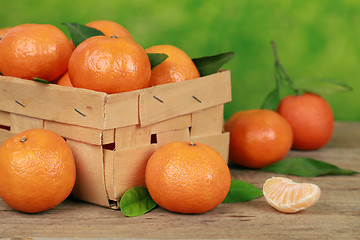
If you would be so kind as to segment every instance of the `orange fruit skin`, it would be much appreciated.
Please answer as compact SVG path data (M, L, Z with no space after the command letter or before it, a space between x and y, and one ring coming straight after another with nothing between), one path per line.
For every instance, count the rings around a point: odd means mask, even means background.
M264 109L263 110L255 109L253 110L241 111L234 114L225 124L225 130L230 132L230 149L229 153L231 161L240 166L251 168L261 168L267 166L283 159L289 151L291 147L293 138L291 128L287 121L277 113L273 111Z
M1 38L13 27L7 27L5 28L1 28L0 31L0 40L1 42Z
M152 70L150 86L154 86L169 83L183 81L193 79L201 77L200 76L199 72L192 60L185 52L178 48L174 46L170 45L157 45L146 49L146 53L164 53L168 55L168 58L163 62Z
M150 62L144 49L134 41L124 38L113 38L105 36L96 36L87 39L76 47L69 61L69 68L68 70L70 79L74 87L89 89L109 93L116 93L130 91L148 87L150 82L151 70Z
M67 71L68 62L72 52L73 48L65 34L55 26L47 24L23 24L14 27L5 34L0 43L0 72L6 76L12 76L27 79L31 79L34 77L44 79L48 81L53 81L59 78L63 73Z
M8 139L0 148L0 196L9 206L16 210L29 213L35 213L47 210L56 206L62 202L71 192L75 182L76 175L76 171L74 159L72 152L63 138L57 134L51 131L42 129L31 129L18 134ZM23 137L27 139L22 142Z
M310 93L306 93L298 96L292 95L283 98L276 111L285 118L289 123L291 125L294 136L292 148L298 150L316 150L326 145L326 144L331 138L334 126L334 116L331 107L325 99L318 95Z
M194 147L190 143L184 142L176 142L166 144L159 148L149 159L146 167L145 176L146 185L153 200L162 207L170 211L181 213L202 213L210 210L218 206L225 198L230 188L231 178L230 172L226 163L219 153L207 145L196 143Z
M109 36L110 37L115 36L118 38L127 38L131 40L133 40L132 36L131 35L126 28L121 25L120 24L113 21L105 20L96 20L85 24L86 26L94 28L102 32L105 36Z
M73 86L70 80L68 72L67 71L64 75L63 74L59 80L58 79L57 85L72 87L73 87Z

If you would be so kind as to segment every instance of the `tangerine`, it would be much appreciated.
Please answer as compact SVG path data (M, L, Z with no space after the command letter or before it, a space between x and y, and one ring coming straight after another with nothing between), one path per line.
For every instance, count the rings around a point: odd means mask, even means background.
M116 38L104 36L95 36L87 39L77 46L72 55L69 61L69 68L68 70L70 79L74 87L84 88L109 93L116 93L130 91L148 87L150 82L151 71L151 67L149 59L144 49L135 42L126 38Z
M51 131L43 129L32 129L20 133L8 139L0 148L0 196L9 206L16 210L29 213L35 213L47 210L56 206L66 199L73 189L76 177L76 171L74 159L72 152L70 148L62 137Z
M313 150L318 149L326 145L326 144L331 138L334 126L334 116L331 107L326 100L317 94L310 93L306 93L298 96L290 95L282 99L276 111L287 120L291 126L293 133L293 143L292 148L298 150Z
M3 37L12 27L8 27L4 28L1 28L0 31L0 42Z
M0 43L0 71L3 75L17 77L27 79L40 78L49 81L54 81L67 71L68 62L73 49L73 47L64 33L55 26L47 24L23 24L11 28L2 39Z
M146 49L146 53L163 53L169 56L167 59L152 70L151 77L150 86L183 81L193 79L201 77L196 66L192 60L185 52L178 48L174 46L170 45L157 45Z
M219 153L209 146L201 143L173 142L161 146L149 159L146 167L145 176L146 185L153 200L162 207L170 211L182 213L202 213L210 210L218 206L226 197L230 188L231 178L229 169L226 163Z
M297 183L288 178L280 177L273 177L265 181L263 188L263 193L265 198L269 205L281 212L288 213L295 213L301 211L314 205L319 199L321 194L321 190L317 185L309 183Z
M60 79L58 80L57 85L72 87L73 87L73 86L69 77L69 75L67 71L66 73L62 75Z
M225 130L230 132L230 149L229 154L232 161L240 166L251 168L262 168L281 160L285 157L291 148L293 136L291 128L287 121L277 113L273 111L264 109L255 109L253 110L241 111L234 114L225 124Z
M131 35L125 27L116 22L107 20L96 20L85 24L86 26L94 28L102 32L105 36L109 36L110 37L115 36L118 38L127 38L131 40L133 40L132 36Z

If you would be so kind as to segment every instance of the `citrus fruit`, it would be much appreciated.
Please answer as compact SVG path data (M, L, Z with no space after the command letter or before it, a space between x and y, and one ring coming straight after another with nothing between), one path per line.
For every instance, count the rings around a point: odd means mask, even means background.
M306 93L298 96L290 95L282 99L276 111L287 120L291 126L293 133L293 149L302 150L314 150L323 147L331 138L334 126L334 116L331 107L326 100L317 94L310 93Z
M133 40L132 36L131 35L126 28L121 25L120 24L113 21L105 20L96 20L85 24L86 26L94 28L102 32L105 36L109 36L110 37L115 36L119 38L127 38Z
M29 213L35 213L47 210L56 206L66 199L71 192L75 182L76 172L74 158L71 150L63 138L57 134L51 131L42 129L32 129L20 133L8 139L0 148L0 196L9 206L16 210Z
M79 87L109 93L116 93L129 91L144 88L149 86L151 71L151 67L149 59L144 49L135 42L126 38L116 38L104 36L95 36L87 39L77 46L72 55L69 61L69 68L68 70L70 79L74 87Z
M55 26L47 24L23 24L14 27L6 33L6 34L2 39L0 46L0 72L4 75L17 77L27 79L31 79L34 77L44 79L48 81L53 81L59 78L67 69L69 59L73 49L73 47L64 33Z
M167 59L159 65L154 68L151 75L151 81L150 85L153 86L163 84L188 80L201 77L200 76L199 72L192 60L185 52L178 48L174 46L170 45L157 45L146 49L146 53L163 53L169 56Z
M0 42L2 38L12 27L7 27L5 28L1 28L0 31Z
M57 85L72 87L73 87L73 86L70 80L68 72L66 72L66 73L62 75L60 79L58 80Z
M281 212L290 213L295 213L301 211L314 205L319 199L321 194L321 190L317 185L309 183L297 183L288 178L280 177L273 177L265 181L263 188L263 193L266 200L271 206Z
M173 142L161 146L149 159L146 167L145 176L146 185L153 200L162 207L170 211L182 213L202 213L210 210L218 206L226 197L230 188L231 178L229 169L226 163L219 153L209 146L201 143Z
M229 153L231 161L241 166L252 168L262 168L283 159L289 151L291 147L293 138L291 128L287 121L277 113L273 111L264 109L255 109L253 110L241 111L234 114L225 124L225 130L230 132L230 149Z

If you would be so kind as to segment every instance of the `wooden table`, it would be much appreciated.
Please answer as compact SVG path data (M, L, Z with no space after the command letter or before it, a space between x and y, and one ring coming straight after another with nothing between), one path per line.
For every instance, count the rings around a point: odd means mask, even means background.
M65 238L112 238L141 239L150 238L157 239L161 238L222 239L228 238L247 239L360 239L360 174L351 176L326 176L314 178L289 177L298 182L311 182L319 185L322 190L322 195L319 201L315 206L297 214L286 214L278 212L269 206L262 197L253 201L241 203L223 204L209 212L198 215L188 215L172 213L158 207L151 212L138 217L129 218L124 216L120 211L104 208L78 201L69 199L53 209L37 214L27 214L15 211L9 207L0 199L0 238ZM337 122L332 140L327 146L318 151L302 152L294 151L290 152L290 156L308 156L334 164L340 167L360 171L360 123L347 123ZM276 174L251 170L231 168L232 177L254 184L257 188L261 188L266 179Z

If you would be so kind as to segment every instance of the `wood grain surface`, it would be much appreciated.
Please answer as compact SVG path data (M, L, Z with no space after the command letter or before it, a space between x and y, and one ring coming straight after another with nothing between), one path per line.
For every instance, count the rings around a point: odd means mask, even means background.
M269 206L262 197L252 201L241 203L222 204L218 207L206 213L197 215L188 215L172 213L159 207L142 216L130 218L124 216L120 211L105 208L69 199L53 209L37 214L26 214L12 210L0 199L0 239L23 238L34 239L85 238L142 239L158 239L162 238L171 239L290 239L360 239L360 174L350 176L327 176L312 178L307 178L288 176L294 180L300 182L311 182L319 185L322 191L322 195L319 201L315 206L297 214L286 214L278 212ZM307 152L291 151L288 155L295 156L308 156L334 164L340 167L360 171L360 123L351 123L337 122L332 140L328 145L320 150ZM232 178L242 180L261 188L266 179L277 174L231 167Z

